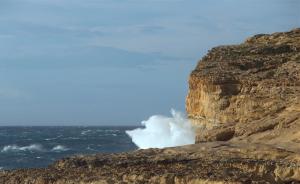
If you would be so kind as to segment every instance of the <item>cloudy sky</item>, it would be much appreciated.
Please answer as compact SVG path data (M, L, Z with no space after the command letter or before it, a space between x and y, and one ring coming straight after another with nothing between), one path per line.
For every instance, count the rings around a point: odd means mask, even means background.
M154 114L168 114L169 110L173 108L184 111L185 97L187 93L187 77L198 61L211 47L223 44L232 44L242 42L246 37L258 33L269 33L279 31L286 31L296 27L300 27L300 0L294 0L143 0L0 0L0 125L137 125L141 121Z

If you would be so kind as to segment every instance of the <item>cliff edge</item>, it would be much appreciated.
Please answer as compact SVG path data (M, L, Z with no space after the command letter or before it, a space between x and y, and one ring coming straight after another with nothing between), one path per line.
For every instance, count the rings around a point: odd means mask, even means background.
M189 80L189 91L186 101L186 107L188 115L197 130L197 144L172 148L139 150L126 153L76 156L60 160L46 168L36 169L24 169L9 171L0 171L0 183L13 184L92 184L138 183L177 184L224 183L236 184L243 183L300 183L300 32L300 28L287 32L255 35L239 45L223 46L214 48L199 62L196 68L191 74Z
M212 49L198 64L196 68L191 74L189 80L189 92L186 101L186 109L189 117L193 120L194 124L199 130L197 138L197 142L214 141L243 140L249 142L260 142L270 144L275 144L284 146L288 144L299 150L300 148L300 85L300 29L295 29L291 31L271 34L262 34L254 36L248 39L243 43L239 45L225 46L220 46Z

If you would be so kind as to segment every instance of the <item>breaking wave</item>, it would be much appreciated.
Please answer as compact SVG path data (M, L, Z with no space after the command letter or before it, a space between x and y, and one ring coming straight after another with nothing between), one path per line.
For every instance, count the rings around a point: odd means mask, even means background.
M60 152L61 151L66 151L70 150L66 147L62 145L58 145L54 147L53 146L52 151Z
M172 109L171 111L172 117L169 117L158 115L151 116L148 120L140 122L145 128L139 128L134 130L126 131L126 133L130 136L132 140L138 147L142 149L153 148L159 148L179 146L191 144L195 144L195 133L193 128L189 120L181 113Z
M86 135L90 133L91 132L93 131L91 130L85 130L81 132L81 135Z
M2 153L11 152L29 151L33 152L37 152L48 151L40 144L32 144L28 146L9 145L5 146L4 146L1 151ZM60 152L64 151L68 151L70 149L62 145L56 145L58 146L54 146L51 150L47 150L49 151Z
M38 144L32 144L28 146L24 146L10 145L4 146L1 151L2 152L11 152L26 151L43 151L43 149L42 145Z

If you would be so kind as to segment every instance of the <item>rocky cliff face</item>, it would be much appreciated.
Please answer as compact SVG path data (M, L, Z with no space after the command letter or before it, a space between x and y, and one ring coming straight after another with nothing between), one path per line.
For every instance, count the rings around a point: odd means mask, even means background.
M228 140L234 137L250 137L257 134L255 139L261 141L270 141L270 139L274 139L291 143L299 143L300 139L300 134L291 136L291 132L296 129L300 130L299 124L300 112L300 29L296 29L289 32L257 35L248 39L240 45L224 46L213 48L198 64L195 70L191 73L189 81L189 93L186 100L186 107L188 115L200 130L197 141ZM288 131L289 137L284 133ZM262 134L268 132L266 136Z
M230 184L249 183L271 184L276 183L300 183L300 33L300 29L296 29L289 32L266 35L257 35L248 39L243 44L230 46L222 46L214 48L200 61L190 77L189 82L190 89L186 101L186 108L189 116L193 121L198 130L197 139L198 144L174 148L140 150L128 153L110 154L101 154L86 156L77 156L60 160L47 168L37 169L27 169L11 171L0 171L0 183L13 184L96 184L134 183L141 184L148 183L173 184L230 183Z

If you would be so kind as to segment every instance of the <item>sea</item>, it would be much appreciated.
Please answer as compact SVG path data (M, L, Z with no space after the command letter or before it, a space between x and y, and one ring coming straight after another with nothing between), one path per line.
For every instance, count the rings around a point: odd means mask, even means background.
M60 126L44 127L36 127L0 127L0 170L7 170L25 168L40 168L45 167L54 162L55 160L78 154L112 153L131 151L138 149L132 142L129 136L124 132L127 130L131 130L138 127L107 126L99 127L93 126L95 127L70 126L66 127Z

